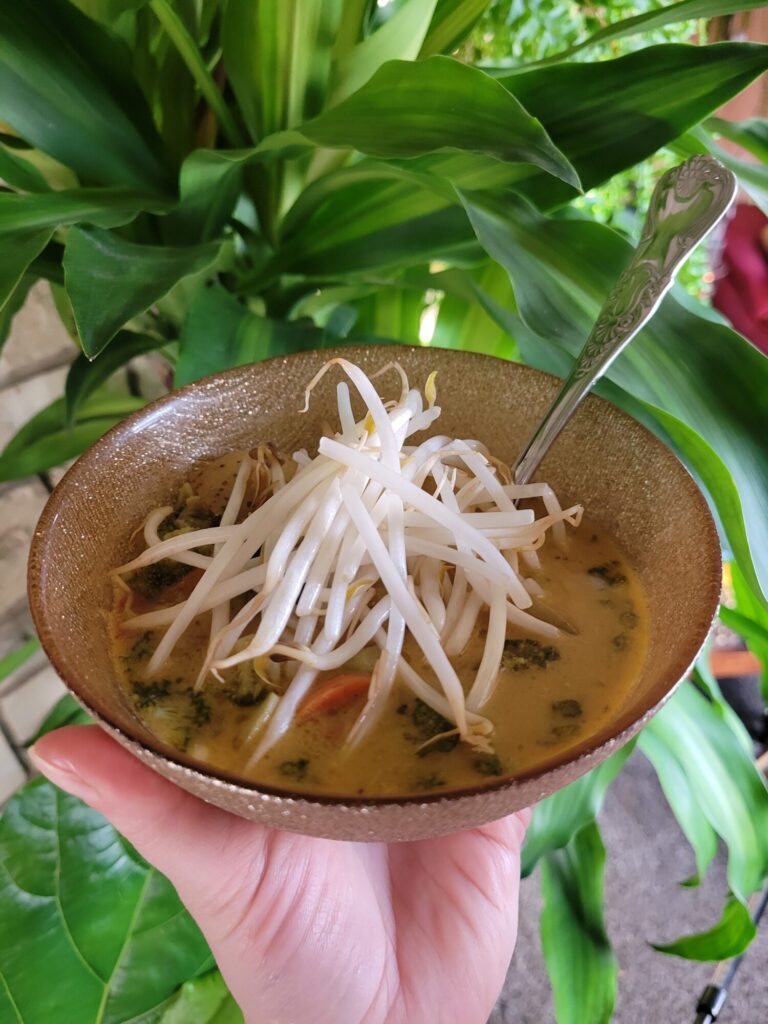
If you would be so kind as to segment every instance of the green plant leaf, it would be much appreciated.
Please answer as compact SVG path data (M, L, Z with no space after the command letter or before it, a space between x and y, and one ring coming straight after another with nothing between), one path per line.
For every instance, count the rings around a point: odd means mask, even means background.
M418 56L423 42L427 35L436 7L437 0L405 0L386 22L348 51L338 60L334 68L331 99L334 106L362 87L386 62L395 60L412 61Z
M133 1020L145 1014L144 1020L155 1020L184 981L211 968L211 955L195 923L186 913L170 883L138 858L99 814L40 779L28 785L7 804L0 825L0 929L15 940L0 947L0 973L4 991L17 1015L2 1018L32 1024L100 1024ZM40 963L56 978L56 985L41 985Z
M53 228L39 228L41 229L21 230L9 233L0 237L0 310L11 300L28 266L42 251L48 243L53 232Z
M419 54L421 58L441 53L446 54L451 53L464 39L490 5L490 0L438 0L431 21Z
M29 0L16 4L4 4L0 9L0 118L30 143L75 170L84 183L124 185L161 193L167 191L172 183L158 156L163 150L142 95L131 74L128 50L115 38L65 0Z
M650 47L617 59L589 64L565 64L504 75L497 80L513 93L526 110L541 121L555 145L566 155L577 171L585 189L589 189L652 154L687 131L768 68L768 47L751 44L724 43L705 46L670 44ZM573 189L545 174L532 175L516 186L541 207L550 208L575 196Z
M740 185L758 207L768 216L768 165L764 162L758 163L735 156L730 150L720 146L702 126L697 126L670 146L677 153L687 156L700 152L711 154L736 174Z
M717 851L717 836L707 817L702 809L683 769L673 752L659 740L652 730L646 729L639 734L638 747L652 764L666 799L683 833L694 851L696 866L695 885L703 880Z
M141 355L154 351L166 344L166 340L153 335L139 334L127 331L120 331L97 360L91 360L84 354L80 354L71 365L67 375L65 393L68 421L73 422L83 403L90 396L114 373L133 359Z
M93 721L71 694L65 694L56 704L47 716L35 735L26 745L31 746L48 733L68 725L89 724Z
M696 961L722 961L739 955L747 949L757 933L757 929L750 916L748 908L735 897L731 897L726 903L721 920L712 929L696 934L687 935L670 943L662 944L653 944L653 948L660 952Z
M0 309L0 352L10 333L15 315L22 308L31 287L34 282L33 274L27 273L22 275L16 286L8 296Z
M29 161L19 156L6 146L0 145L0 180L13 188L29 192L48 191L49 187L39 170Z
M744 901L762 886L768 872L768 790L750 755L716 706L708 700L690 683L686 681L646 727L678 762L687 779L693 796L714 829L728 847L728 882L735 895Z
M578 177L569 162L553 144L542 127L505 88L479 70L447 57L437 56L416 62L391 61L383 65L364 86L336 107L301 126L301 133L321 145L332 147L350 147L370 155L382 157L413 157L447 148L482 153L501 161L531 163L577 187Z
M768 610L763 603L759 601L755 595L739 565L735 563L730 564L731 579L735 600L735 610L742 618L746 618L758 625L764 630L768 630ZM743 634L749 648L761 662L761 686L764 703L768 706L768 641L762 641L762 632L759 634L750 628L748 636Z
M65 400L60 398L31 418L14 436L0 455L0 482L16 479L44 471L76 457L125 416L143 406L145 400L127 395L103 395L96 393L82 404L76 423L68 428Z
M754 427L768 417L768 360L712 313L685 300L702 315L693 314L674 297L667 297L654 318L608 371L608 377L631 395L668 412L701 436L727 466L741 497L752 560L764 590L768 581L768 522L763 512L768 503L768 459ZM524 353L536 360L536 347L546 350L554 342L575 354L581 347L612 284L632 253L628 242L608 227L581 219L554 219L543 217L523 200L510 194L461 193L477 235L488 252L506 268L512 278L521 319L539 340ZM732 527L734 548L743 544L738 534L742 521L738 516L723 525ZM711 482L717 479L717 467L704 468ZM720 504L734 506L726 496Z
M726 606L721 606L718 617L722 623L730 629L739 634L746 640L751 641L763 647L768 646L768 626Z
M215 116L219 126L231 145L243 145L244 139L236 121L226 104L219 88L216 83L196 42L187 29L182 18L166 0L149 0L149 5L161 24L193 78L208 105Z
M566 846L578 832L595 820L608 788L619 773L633 750L634 743L630 742L601 764L579 779L545 799L535 807L522 852L521 869L523 878L530 874L542 856Z
M553 991L557 1024L609 1024L616 998L617 966L605 928L603 916L605 849L596 823L592 821L581 828L563 849L548 854L542 862L541 888L543 903L540 922L542 950Z
M703 127L709 132L720 136L736 143L754 155L764 163L768 163L768 118L762 117L753 117L738 121L732 121L719 117L709 117Z
M220 249L220 242L210 242L195 246L149 246L127 241L112 233L99 229L73 228L68 235L64 256L65 283L83 349L87 356L94 357L101 351L128 320L144 311L182 278L203 270L215 261Z
M157 1024L243 1024L243 1016L228 990L220 973L217 971L187 982L182 987L171 1005L163 1014Z
M40 194L20 195L9 193L0 193L0 237L12 232L56 227L81 222L85 222L107 227L125 224L132 220L143 210L155 210L159 212L169 207L169 203L131 190L118 188L66 190Z
M295 126L319 111L323 104L330 72L331 49L341 14L341 0L285 0L280 4L255 4L248 0L229 0L225 8L222 29L222 44L225 65L242 114L252 138L256 142L275 132Z
M40 649L40 641L34 636L19 647L0 658L0 683L13 673L31 657L35 653Z
M558 63L586 48L599 44L605 44L617 39L644 32L648 32L666 25L697 19L707 19L754 9L764 6L763 0L680 0L680 2L665 5L613 23L606 26L579 43L546 59L540 63Z

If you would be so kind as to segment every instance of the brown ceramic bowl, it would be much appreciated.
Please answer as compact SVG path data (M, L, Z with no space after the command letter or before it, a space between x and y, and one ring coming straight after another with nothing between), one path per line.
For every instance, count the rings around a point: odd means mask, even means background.
M511 461L559 387L558 379L523 366L477 355L424 348L371 347L296 354L213 376L152 403L114 428L79 459L54 491L37 526L29 564L29 589L33 615L45 650L63 680L100 725L147 765L201 798L237 814L278 827L319 836L355 840L412 840L469 828L530 805L582 775L627 742L661 706L688 669L707 635L719 598L721 565L718 538L704 498L678 459L645 428L607 402L590 396L551 450L539 474L554 485L564 506L577 500L618 539L639 572L650 604L651 626L649 652L630 697L608 726L530 770L486 786L426 797L390 798L311 797L263 786L214 770L159 742L145 729L118 687L110 659L104 612L110 602L109 570L127 559L128 539L150 509L168 502L195 462L266 439L289 451L315 445L323 422L335 419L335 379L326 378L315 391L309 415L297 416L306 383L329 357L342 353L373 372L396 355L414 381L422 382L437 368L441 408L440 433L483 439L498 456Z

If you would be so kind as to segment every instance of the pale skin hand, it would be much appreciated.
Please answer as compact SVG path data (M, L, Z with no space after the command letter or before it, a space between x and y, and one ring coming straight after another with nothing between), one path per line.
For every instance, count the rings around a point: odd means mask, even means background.
M469 832L434 840L394 845L341 843L272 830L208 806L152 772L95 726L72 726L47 735L32 750L33 760L49 779L103 813L173 884L205 935L225 979L250 1024L485 1024L501 988L516 939L519 880L519 852L528 818L527 811Z

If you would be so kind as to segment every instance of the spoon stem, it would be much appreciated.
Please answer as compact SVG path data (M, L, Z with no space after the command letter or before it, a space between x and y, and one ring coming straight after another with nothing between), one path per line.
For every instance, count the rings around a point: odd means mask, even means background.
M524 484L530 480L549 448L597 380L601 378L614 360L651 318L674 281L678 271L693 251L725 214L736 195L737 184L734 175L715 159L705 155L697 155L665 173L654 188L640 241L629 263L610 292L570 373L553 403L523 449L514 468L515 483Z

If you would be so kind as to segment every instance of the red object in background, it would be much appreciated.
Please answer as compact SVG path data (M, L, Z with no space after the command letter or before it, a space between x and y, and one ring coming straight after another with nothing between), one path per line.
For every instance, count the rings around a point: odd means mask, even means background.
M714 307L726 316L736 329L755 344L764 353L768 354L768 219L756 206L739 203L732 218L727 223L721 257L723 273L717 279L712 299Z

